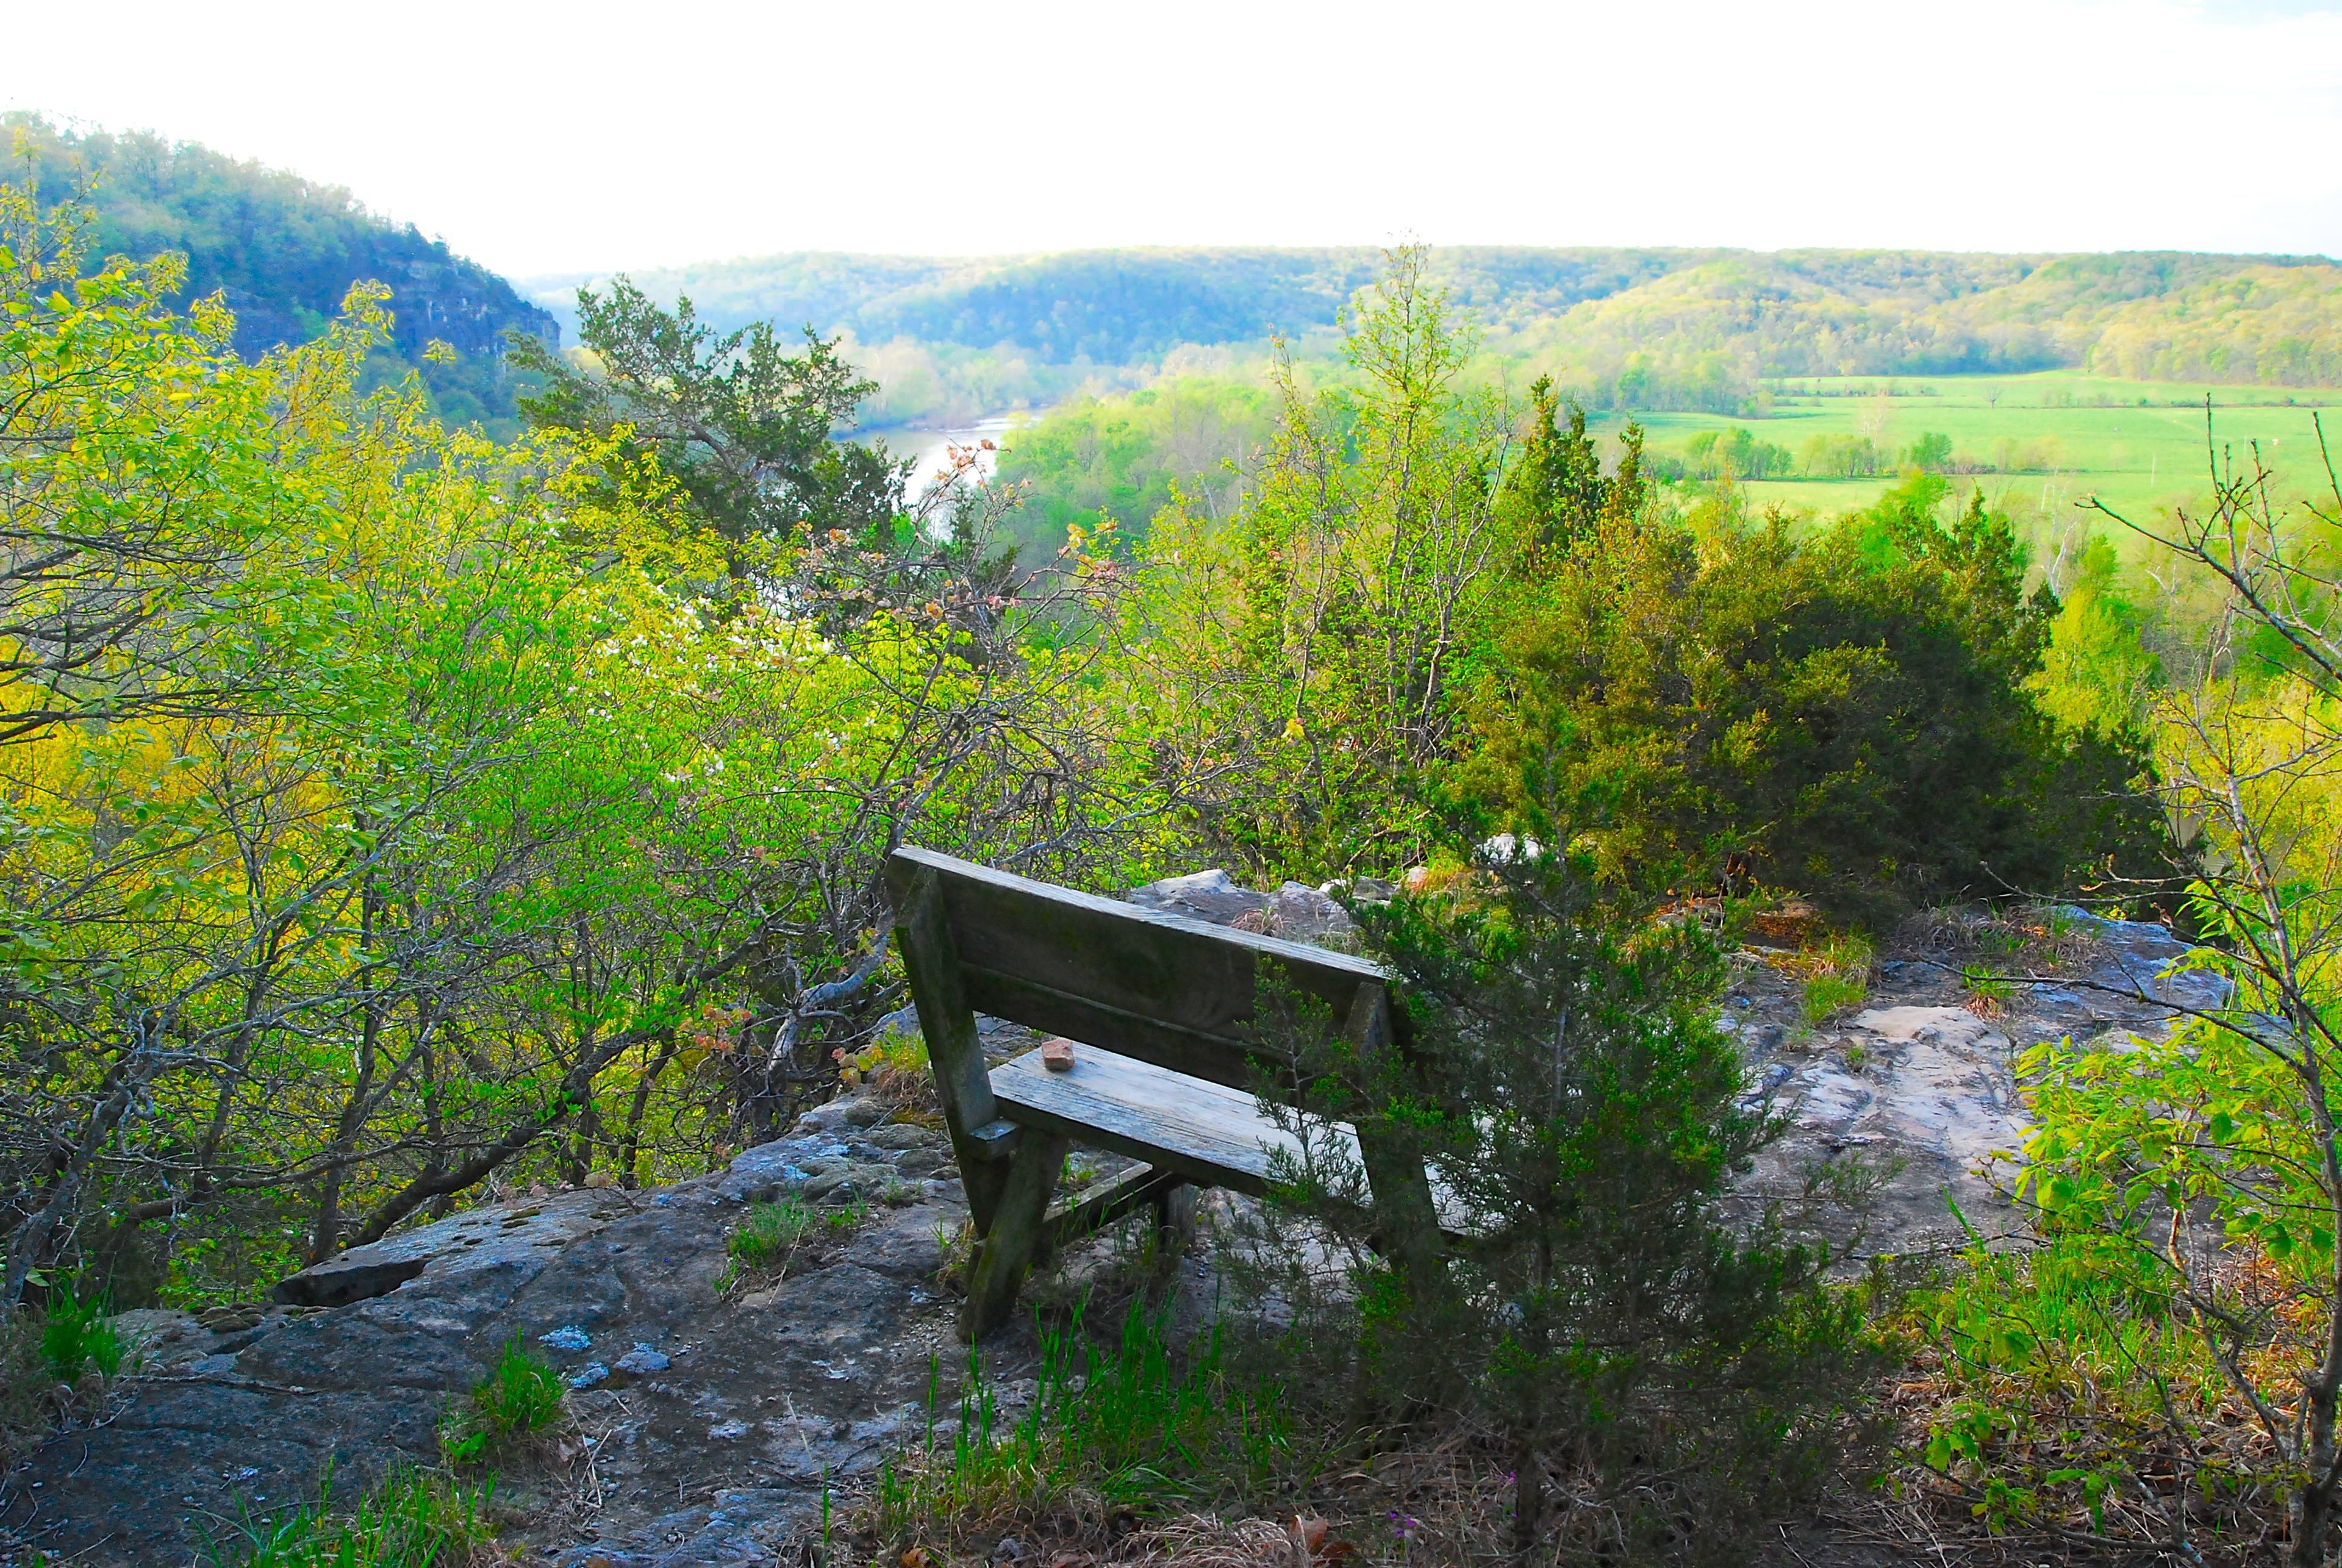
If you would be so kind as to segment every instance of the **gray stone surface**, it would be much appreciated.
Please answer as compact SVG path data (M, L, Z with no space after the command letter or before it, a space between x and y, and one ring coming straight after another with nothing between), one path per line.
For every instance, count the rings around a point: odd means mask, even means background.
M1215 869L1162 880L1130 890L1126 901L1142 907L1257 931L1266 931L1271 895L1236 884L1224 870Z
M1356 935L1356 927L1346 911L1330 894L1302 884L1287 881L1269 896L1268 914L1269 934L1287 941L1346 946Z
M335 1273L389 1263L421 1266L378 1294L325 1310L269 1309L251 1330L215 1334L182 1312L123 1314L143 1358L105 1425L59 1433L0 1487L0 1544L98 1563L185 1564L205 1531L308 1498L329 1461L340 1496L361 1493L398 1453L434 1461L440 1413L468 1393L515 1333L573 1382L571 1453L545 1452L502 1468L506 1539L571 1564L770 1563L778 1540L818 1510L823 1485L861 1477L924 1426L931 1354L951 1374L966 1363L951 1333L956 1302L935 1283L941 1238L963 1223L957 1183L898 1175L896 1156L934 1154L937 1138L925 1126L879 1124L890 1107L859 1100L825 1106L787 1138L743 1153L725 1172L646 1193L606 1188L491 1204L345 1255ZM751 1202L805 1188L819 1164L910 1189L906 1207L874 1207L860 1229L811 1250L804 1265L758 1288L719 1293L726 1238ZM986 1353L1013 1375L1033 1347L1015 1338Z
M1141 906L1298 942L1346 946L1356 933L1347 911L1326 891L1289 880L1269 894L1245 887L1217 868L1158 881L1130 890L1126 901Z
M2183 1006L2215 1005L2226 996L2226 982L2201 972L2164 973L2189 950L2163 926L2104 919L2070 911L2096 939L2078 972L2051 983L2018 986L1989 1017L1977 1012L1955 964L1921 955L1890 956L1877 965L1867 1005L1844 1020L1808 1031L1798 1019L1797 983L1748 954L1727 994L1724 1021L1736 1034L1757 1092L1788 1120L1787 1135L1759 1155L1747 1192L1794 1201L1816 1172L1857 1161L1885 1177L1867 1219L1855 1240L1861 1253L1921 1253L1959 1249L1969 1241L1961 1216L1988 1236L2021 1225L2010 1194L2030 1121L2012 1064L2017 1052L2046 1039L2108 1040L2168 1029Z

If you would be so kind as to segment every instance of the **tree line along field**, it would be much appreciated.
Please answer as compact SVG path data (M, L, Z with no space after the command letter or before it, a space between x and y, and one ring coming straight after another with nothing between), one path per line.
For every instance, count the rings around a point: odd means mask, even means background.
M2291 501L2317 494L2324 480L2314 416L2342 417L2342 390L2135 381L2057 371L2012 376L1786 378L1767 385L1759 414L1737 416L1695 411L1604 410L1588 414L1588 427L1613 464L1629 424L1644 431L1646 473L1683 487L1730 477L1755 513L1772 506L1822 521L1872 506L1917 465L1943 473L1963 496L1974 488L2037 539L2082 521L2110 529L2104 517L2084 518L2077 504L2096 494L2111 510L2142 521L2201 502L2209 485L2205 399L2211 399L2213 441L2248 467L2255 443ZM1178 493L1211 513L1235 506L1272 427L1276 403L1265 379L1176 380L1135 392L1075 398L1014 424L1001 439L1003 475L1024 485L1013 531L1029 550L1063 544L1069 524L1089 529L1108 517L1134 542ZM1483 367L1499 393L1518 388L1520 368Z
M1738 420L1700 413L1651 412L1603 414L1597 427L1613 434L1631 419L1645 428L1649 451L1661 459L1679 453L1702 432L1744 430L1788 454L1789 474L1743 478L1754 502L1827 514L1867 506L1896 483L1912 446L1929 433L1950 437L1954 477L1982 485L1988 501L2012 511L2048 514L2094 493L2114 511L2137 515L2195 500L2207 487L2205 398L2212 399L2214 440L2242 454L2254 443L2298 485L2310 485L2320 474L2312 415L2323 413L2331 432L2342 390L2185 385L2047 372L2020 376L1795 379L1777 383L1764 417ZM1816 437L1869 438L1881 456L1876 472L1847 476L1807 473L1805 458Z

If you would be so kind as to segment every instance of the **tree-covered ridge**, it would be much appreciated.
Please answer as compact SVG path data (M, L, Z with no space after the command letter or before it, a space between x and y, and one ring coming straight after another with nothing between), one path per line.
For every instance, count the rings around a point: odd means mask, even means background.
M2124 376L2199 377L2301 386L2342 382L2342 272L2329 259L2146 253L2076 255L1815 250L1779 252L1458 246L1433 252L1429 274L1485 328L1487 353L1555 378L1590 406L1747 411L1766 378L1810 375L2008 374L2070 367ZM1381 264L1380 252L1355 249L1131 249L980 258L914 258L806 253L637 275L634 280L658 301L686 297L718 329L762 320L847 335L862 346L884 388L880 416L916 420L989 395L1039 402L1074 389L1052 367L1157 367L1202 349L1246 355L1283 335L1304 358L1330 356L1339 314ZM558 311L566 291L547 289L538 296Z
M142 261L169 251L186 256L183 302L221 293L236 317L233 347L248 361L277 346L309 343L326 330L354 283L371 280L389 286L390 336L375 353L368 374L380 380L418 369L443 417L506 423L515 415L515 390L504 365L505 334L514 330L548 340L558 335L553 317L496 274L452 252L445 243L369 214L348 191L150 133L77 133L24 112L0 115L10 140L13 178L31 185L45 207L68 199L85 200L95 214L94 249Z

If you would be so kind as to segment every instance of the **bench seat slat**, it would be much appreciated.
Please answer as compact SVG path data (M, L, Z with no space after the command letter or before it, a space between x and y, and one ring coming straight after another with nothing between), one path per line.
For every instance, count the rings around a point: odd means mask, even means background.
M1201 1183L1261 1196L1268 1186L1272 1151L1282 1147L1299 1158L1299 1140L1262 1115L1252 1094L1084 1044L1076 1046L1073 1069L1064 1073L1046 1072L1037 1050L993 1069L989 1077L996 1100L1009 1119L1165 1167ZM1355 1134L1336 1124L1329 1134L1346 1142L1350 1160L1357 1159Z

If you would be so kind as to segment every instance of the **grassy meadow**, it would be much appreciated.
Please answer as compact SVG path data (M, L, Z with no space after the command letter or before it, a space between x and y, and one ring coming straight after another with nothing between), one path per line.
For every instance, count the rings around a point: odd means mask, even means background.
M1932 432L1951 437L1955 465L1989 471L1955 475L1957 484L1981 484L1989 501L2017 516L2052 517L2094 493L2117 512L2143 518L2203 496L2207 488L2205 397L2213 400L2215 440L2244 457L2254 442L2289 489L2303 491L2324 476L2312 415L2323 411L2332 441L2342 445L2342 390L2144 382L2054 371L2012 376L1793 378L1773 383L1762 417L1738 419L1696 412L1603 414L1598 426L1613 433L1630 417L1642 424L1654 452L1679 451L1696 432L1738 427L1796 455L1814 435L1867 436L1881 449L1902 449ZM1897 478L1891 473L1846 479L1793 476L1748 482L1755 501L1829 515L1868 504Z

